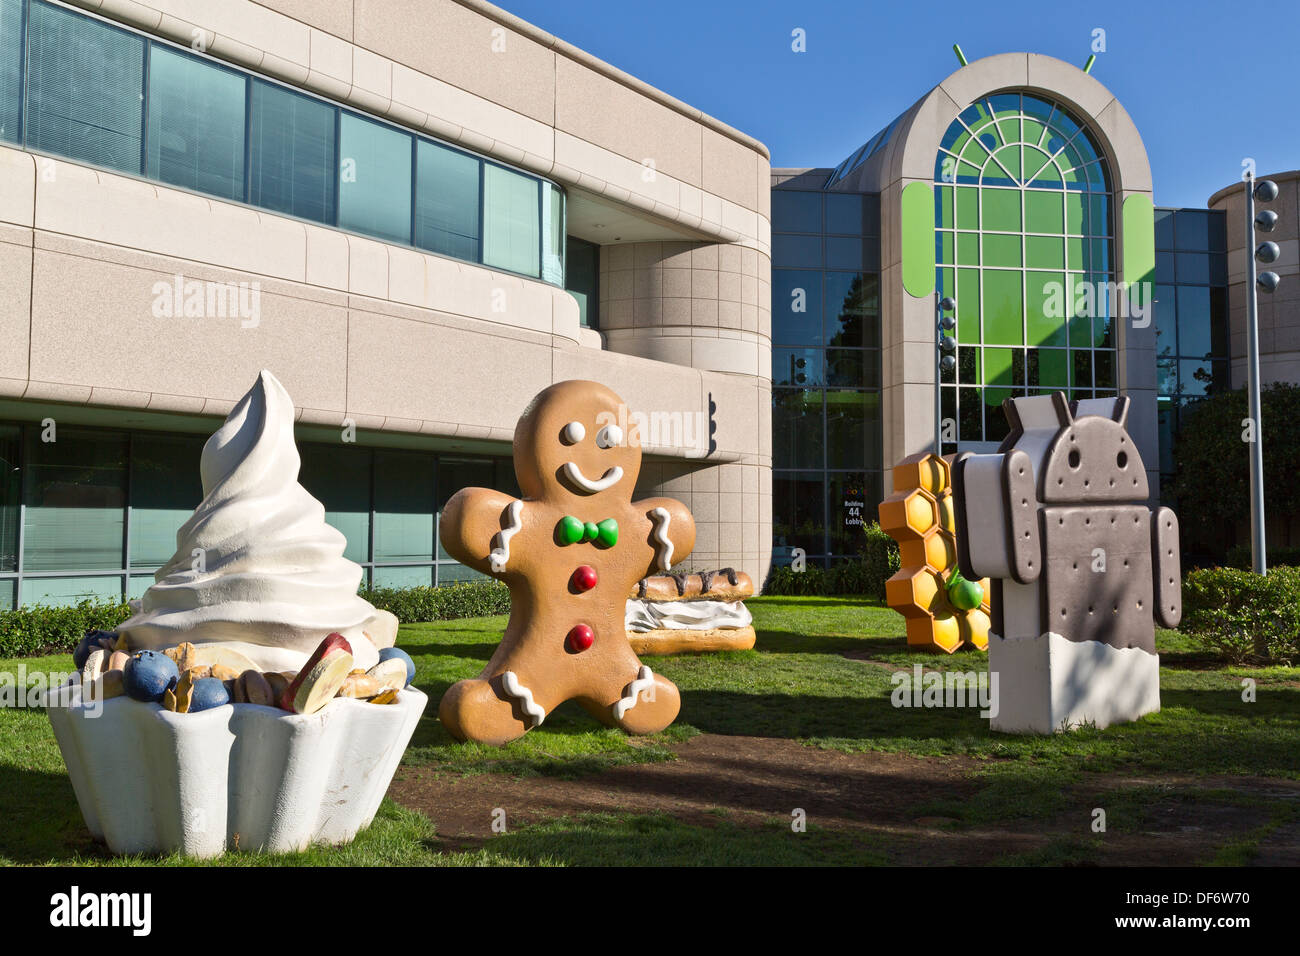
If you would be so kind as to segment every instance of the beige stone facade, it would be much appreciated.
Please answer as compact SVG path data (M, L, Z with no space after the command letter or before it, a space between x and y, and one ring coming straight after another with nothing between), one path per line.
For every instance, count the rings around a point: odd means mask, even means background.
M1257 211L1269 208L1278 214L1278 224L1272 233L1257 233L1257 242L1271 240L1279 245L1281 253L1276 263L1258 266L1259 271L1270 270L1280 275L1281 281L1276 292L1258 294L1258 319L1261 383L1280 382L1300 382L1300 171L1293 170L1276 174L1259 174L1257 178L1272 180L1279 188L1278 199L1266 204L1257 204ZM1229 327L1231 363L1231 387L1240 388L1247 384L1246 357L1246 259L1244 223L1245 186L1239 183L1214 193L1208 202L1209 208L1224 210L1227 216L1227 248Z
M15 148L0 149L0 410L5 418L32 421L55 409L63 419L167 430L198 415L215 425L264 367L274 370L298 404L302 425L334 430L351 419L362 443L507 455L515 421L533 394L559 379L592 378L615 388L635 410L716 423L711 454L670 437L648 445L640 491L677 496L693 509L700 532L689 567L732 565L763 581L771 548L769 157L763 145L484 2L461 0L77 0L71 6L544 177L566 190L569 234L599 244L603 333L582 327L573 296L545 283ZM177 278L260 285L259 320L157 316L156 288Z

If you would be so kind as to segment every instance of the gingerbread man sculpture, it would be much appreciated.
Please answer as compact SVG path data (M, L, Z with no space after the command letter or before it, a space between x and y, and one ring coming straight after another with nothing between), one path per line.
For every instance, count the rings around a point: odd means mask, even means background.
M629 420L625 404L613 391L593 381L563 381L544 390L531 402L516 426L513 447L520 500L490 489L465 488L451 498L441 515L440 536L444 549L464 564L505 582L511 593L511 614L500 645L478 678L460 681L448 689L439 706L439 718L454 737L499 746L540 725L559 704L574 698L599 721L635 734L656 733L671 724L681 707L678 687L640 663L625 633L625 598L635 583L649 573L663 573L691 552L695 537L694 519L683 503L665 498L631 501L641 462L640 444L623 433L619 423Z

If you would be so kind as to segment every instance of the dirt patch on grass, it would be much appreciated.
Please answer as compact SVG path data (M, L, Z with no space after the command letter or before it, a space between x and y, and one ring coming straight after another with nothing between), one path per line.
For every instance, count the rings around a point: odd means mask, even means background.
M493 810L504 809L508 826L561 816L593 812L648 814L662 812L688 824L712 826L724 815L733 823L758 825L776 819L791 822L794 809L804 809L809 825L832 829L880 827L911 822L915 807L931 801L937 791L952 795L974 793L980 785L968 776L975 761L965 758L926 759L894 754L851 754L815 749L792 740L703 734L677 746L678 760L616 767L584 778L517 777L488 773L465 776L439 775L436 768L402 768L389 791L393 800L429 815L449 848L471 848L492 837Z
M1047 817L1015 818L975 824L963 822L960 806L977 799L991 781L973 773L988 763L965 757L927 758L888 753L846 753L809 747L794 740L704 734L678 745L676 761L620 766L577 779L483 773L464 776L438 772L438 767L402 768L389 791L396 802L429 815L438 829L440 849L479 849L492 841L494 812L503 809L508 829L559 817L599 812L621 815L664 813L685 824L712 828L720 822L757 827L776 821L788 826L796 807L805 811L808 825L867 839L899 865L976 865L999 860L1086 865L1185 865L1209 862L1220 849L1239 843L1259 844L1254 862L1276 865L1295 860L1294 825L1267 830L1275 802L1300 801L1300 782L1262 778L1090 774L1063 789L1063 800ZM1107 833L1093 832L1093 809L1109 807Z

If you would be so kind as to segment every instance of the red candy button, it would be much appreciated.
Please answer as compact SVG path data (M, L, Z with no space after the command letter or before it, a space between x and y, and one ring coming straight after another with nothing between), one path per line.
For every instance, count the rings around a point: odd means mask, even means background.
M571 580L572 586L578 591L583 592L591 589L597 584L597 573L593 567L582 565L574 570Z
M567 636L567 644L572 652L581 652L591 647L594 641L594 632L588 625L578 624L571 629Z

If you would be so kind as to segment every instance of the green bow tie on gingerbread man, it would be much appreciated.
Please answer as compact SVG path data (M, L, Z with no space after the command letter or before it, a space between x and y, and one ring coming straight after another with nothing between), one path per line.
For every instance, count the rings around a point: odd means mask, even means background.
M570 515L565 515L558 524L556 529L557 539L565 545L583 542L597 542L606 547L611 547L618 542L618 525L616 519L608 518L598 522L584 522Z

